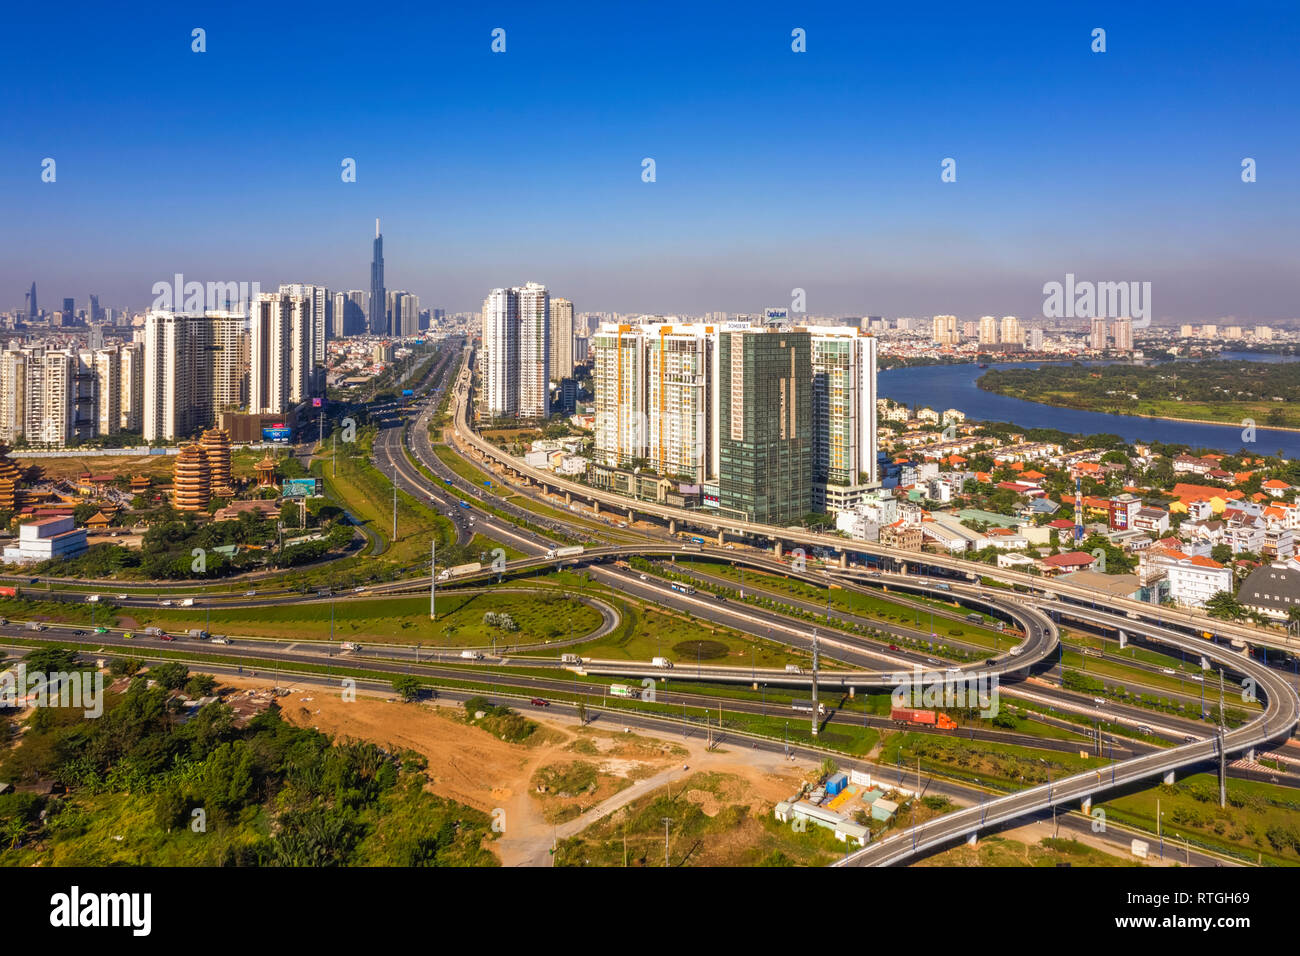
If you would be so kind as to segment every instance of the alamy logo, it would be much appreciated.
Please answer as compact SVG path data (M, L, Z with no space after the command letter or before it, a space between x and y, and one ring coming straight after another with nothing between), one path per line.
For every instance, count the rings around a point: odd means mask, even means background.
M999 678L996 672L974 670L948 676L936 671L923 672L919 665L915 665L912 674L899 673L895 678L895 686L891 695L892 706L896 708L920 707L931 708L979 708L981 717L990 718L997 716L999 709Z
M157 311L195 313L207 311L242 310L261 293L260 282L209 282L185 281L182 273L176 273L171 283L164 281L154 283L151 290L155 297L151 309Z
M103 674L99 672L28 672L25 664L20 662L15 667L0 674L0 704L15 709L27 706L46 707L81 708L86 718L99 718L103 712Z
M68 893L56 893L51 898L50 926L61 928L94 927L130 927L136 937L148 936L151 931L151 893L88 893L83 895L75 884Z
M1076 281L1073 273L1067 273L1064 283L1051 280L1043 285L1044 302L1043 315L1047 318L1079 318L1083 319L1106 318L1132 318L1134 328L1143 328L1149 326L1152 314L1151 281L1106 282Z

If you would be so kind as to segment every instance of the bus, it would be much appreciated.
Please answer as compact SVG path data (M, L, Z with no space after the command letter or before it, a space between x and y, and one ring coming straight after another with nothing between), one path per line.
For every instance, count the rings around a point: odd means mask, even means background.
M696 589L692 586L675 582L670 585L673 590L683 594L692 595L696 593Z

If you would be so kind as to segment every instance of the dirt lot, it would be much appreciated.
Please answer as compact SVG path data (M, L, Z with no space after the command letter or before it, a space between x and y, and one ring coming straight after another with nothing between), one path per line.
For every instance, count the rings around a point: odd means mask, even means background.
M738 748L709 754L700 740L670 740L578 727L574 721L527 712L526 716L546 728L537 742L509 744L461 720L461 705L404 704L396 700L359 693L356 702L344 702L338 692L301 684L278 702L287 720L337 736L414 749L427 757L431 791L502 818L504 833L494 847L505 865L549 865L549 851L553 840L578 831L627 802L673 778L687 776L682 767L733 774L745 780L748 796L774 802L788 796L807 767ZM579 761L598 767L597 788L592 794L564 796L536 793L538 772L545 767L568 768ZM242 688L267 688L270 681L223 677L220 685ZM577 806L560 814L568 821L560 823L553 804ZM703 792L693 798L707 805L714 797Z

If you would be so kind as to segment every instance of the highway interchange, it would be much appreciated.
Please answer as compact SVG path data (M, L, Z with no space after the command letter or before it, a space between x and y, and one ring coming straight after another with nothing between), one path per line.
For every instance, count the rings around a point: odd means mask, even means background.
M1178 770L1214 765L1222 749L1229 757L1285 741L1300 721L1300 700L1288 675L1203 635L1244 638L1256 645L1285 646L1285 640L1256 630L1117 600L1100 609L1070 584L1013 575L944 556L885 551L874 545L793 529L765 528L612 496L522 465L478 437L469 424L471 351L447 347L434 359L411 406L376 412L382 424L373 446L374 464L402 490L453 519L457 544L465 546L477 532L526 556L454 581L455 587L528 587L528 574L579 562L595 582L631 599L649 602L806 652L815 638L824 663L816 680L824 699L861 691L891 689L913 668L947 677L974 670L1000 675L1006 693L1039 700L1063 712L1090 713L1088 700L1027 676L1049 669L1059 649L1058 620L1065 618L1101 633L1120 634L1205 659L1233 678L1253 681L1264 706L1221 738L1204 724L1115 703L1090 711L1097 718L1147 727L1176 745L1166 748L1121 738L1111 767L990 799L898 832L849 855L839 865L893 865L1015 820L1082 803L1110 790L1157 781ZM823 587L829 583L863 592L883 589L960 603L1007 622L1023 637L1018 654L1002 653L967 665L935 667L935 659L837 628L838 620L817 624L738 601L721 601L706 591L683 595L657 574L639 574L625 565L633 556L673 564L678 556L776 573ZM239 640L237 654L269 669L325 660L387 673L417 670L426 678L464 681L479 670L503 692L525 697L574 687L559 661L517 648L479 660L450 664L456 649L424 649L393 645L345 651L328 642ZM583 659L580 674L668 680L658 696L660 702L709 707L718 701L694 688L673 693L668 686L680 681L810 689L813 675L751 667L685 666L669 673L645 663ZM428 592L428 577L380 583L354 593L322 595L272 588L237 596L194 592L195 607L229 608L326 601L381 601L394 594ZM482 467L493 460L509 470L512 494L534 505L527 509L468 480L437 457L428 426L450 389L454 446ZM71 635L102 646L174 650L178 645L112 629L106 634ZM606 509L618 504L628 528L585 512L570 521L566 505L580 497ZM839 559L797 567L782 557L783 545L824 549ZM617 610L606 600L582 597L602 615L597 631L574 638L578 645L607 633L617 625ZM617 720L677 732L669 717L619 710ZM684 544L671 532L688 526L718 535L718 545ZM548 557L548 551L575 540L588 546L579 558ZM775 704L726 699L728 710L767 713ZM185 642L196 658L231 653L231 648ZM83 601L86 593L49 582L51 598ZM119 606L157 606L158 599L143 595L119 598ZM879 630L915 638L923 631L872 621ZM595 524L604 521L619 544L601 544ZM634 514L664 522L668 528L633 527ZM979 578L991 574L1020 591L986 587ZM1025 741L1022 735L983 731L983 739ZM34 636L12 624L0 626L0 644L7 635ZM780 747L781 743L745 738L747 746ZM745 545L767 540L771 551ZM555 671L554 677L536 675L539 667ZM557 510L539 517L540 503ZM559 505L545 492L566 497Z

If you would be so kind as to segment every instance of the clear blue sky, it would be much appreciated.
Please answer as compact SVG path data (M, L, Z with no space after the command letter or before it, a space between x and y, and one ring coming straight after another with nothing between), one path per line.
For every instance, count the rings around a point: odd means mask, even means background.
M179 272L198 280L313 281L366 290L374 217L383 217L389 287L414 290L426 306L476 310L490 287L539 280L583 309L659 311L758 310L804 287L812 314L1038 313L1043 282L1064 277L1152 280L1157 319L1237 317L1248 322L1300 317L1295 291L1300 155L1300 15L1296 4L1027 4L883 5L743 4L728 13L706 3L415 5L406 13L385 4L208 4L121 14L102 5L18 4L7 9L0 100L0 308L16 308L33 278L47 307L65 295L144 307L152 284ZM207 53L191 53L191 28L207 29ZM1258 183L1241 183L1240 161L1257 159ZM939 182L943 158L957 159L957 183ZM1107 29L1107 53L1090 52L1092 28ZM342 158L357 160L358 182L340 182ZM808 53L790 51L792 28L806 29ZM506 29L507 53L490 52L492 28ZM41 160L57 160L57 183L40 182ZM656 159L657 183L641 182L642 157Z

